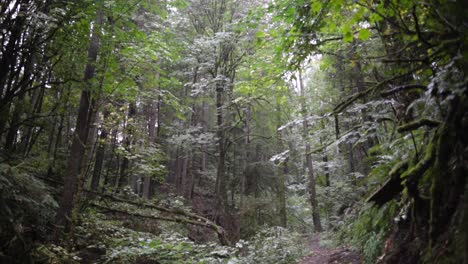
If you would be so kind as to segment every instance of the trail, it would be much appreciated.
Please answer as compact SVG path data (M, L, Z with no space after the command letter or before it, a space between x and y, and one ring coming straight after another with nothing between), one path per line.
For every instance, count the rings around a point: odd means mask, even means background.
M361 264L363 263L360 256L357 253L346 247L331 248L327 248L320 245L320 235L315 235L311 240L309 246L311 254L303 259L299 264Z

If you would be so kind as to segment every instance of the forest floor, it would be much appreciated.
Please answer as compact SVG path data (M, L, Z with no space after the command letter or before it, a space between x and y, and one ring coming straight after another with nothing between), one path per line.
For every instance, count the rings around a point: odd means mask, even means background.
M311 254L303 259L300 263L303 264L361 264L363 263L360 256L354 251L347 247L329 248L320 245L320 235L315 235L310 241L309 246Z

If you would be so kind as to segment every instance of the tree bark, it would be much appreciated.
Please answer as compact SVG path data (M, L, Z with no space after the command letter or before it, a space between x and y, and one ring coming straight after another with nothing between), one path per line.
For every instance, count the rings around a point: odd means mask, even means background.
M217 215L223 214L221 212L225 210L227 205L227 192L225 174L226 150L226 141L224 128L223 115L224 97L223 95L225 87L224 86L224 82L222 83L218 80L216 88L216 105L217 129L216 133L218 140L218 162L217 167L216 188L217 209Z
M287 228L287 221L286 198L286 186L287 176L289 172L288 163L288 157L280 165L282 166L282 170L278 170L278 210L280 222L280 226ZM284 146L281 132L279 129L281 126L281 105L277 100L276 105L276 123L277 133L278 151L282 150Z
M279 208L280 226L284 227L285 229L287 226L287 218L286 197L286 178L289 173L288 160L290 158L286 158L282 165L283 168L280 174L280 182L278 188L279 188L278 192L279 204Z
M208 129L208 117L207 119L208 113L208 107L207 102L203 101L202 105L201 122L202 130L205 134L206 133ZM200 174L202 175L204 174L206 170L207 156L207 148L206 144L201 144L200 149L201 147L200 162Z
M243 234L244 221L246 225L248 216L246 218L245 208L246 186L246 182L248 175L248 163L250 159L250 129L251 111L250 106L246 106L248 107L244 111L244 134L243 157L243 161L242 161L244 169L241 175L240 184L240 202L239 206L240 210L239 217L240 217L238 229L238 237L241 237L242 232Z
M130 162L129 158L127 156L131 154L132 140L134 131L134 123L133 125L134 120L133 119L136 113L136 102L130 102L129 105L127 123L125 131L125 138L124 147L126 151L125 156L122 157L122 162L120 167L120 171L118 184L118 188L122 187L129 183L130 178L128 172L129 172ZM136 193L137 192L136 183L136 179L132 179L131 186L133 191Z
M91 40L88 50L88 63L86 67L83 80L85 87L81 94L77 120L76 121L75 131L73 135L72 144L67 164L67 172L65 176L63 190L59 202L59 208L56 217L56 226L58 227L55 231L55 239L58 239L60 234L60 228L64 228L65 232L69 231L70 225L71 213L73 209L76 195L78 190L78 184L81 171L82 162L85 152L89 130L89 112L91 108L91 85L90 81L95 75L95 65L100 45L99 31L103 22L103 14L102 10L98 10L95 22L95 26L91 36Z
M160 95L159 93L157 101L152 98L150 98L146 108L147 113L148 133L148 147L155 147L156 131L159 135L160 127L159 105L160 103ZM147 199L151 198L151 193L153 180L150 176L143 176L142 196ZM156 79L158 80L160 76L160 72L156 72ZM156 92L160 93L158 86ZM156 129L156 124L157 126L157 132Z
M100 131L100 133L98 141L98 145L96 153L94 168L92 177L91 182L91 190L93 190L94 191L98 189L101 176L104 159L106 145L107 135L106 121L109 115L109 111L104 111L103 115L103 119Z
M110 152L109 150L110 155L110 159L106 162L107 166L106 174L104 176L104 180L103 185L106 186L115 186L116 184L116 180L115 175L112 179L112 181L110 181L109 176L112 167L117 168L119 167L119 162L118 157L115 152L115 151L117 147L117 142L118 128L115 128L111 130ZM116 172L112 174L117 175L118 171L116 168L117 172ZM115 166L113 166L114 160L115 159L116 159L115 164Z
M305 142L305 151L306 165L308 173L308 186L312 210L312 214L314 226L314 230L317 232L321 232L322 230L320 219L319 209L316 194L316 181L314 173L313 164L311 154L311 148L308 142L307 136L309 125L307 119L307 114L305 102L305 89L302 77L302 73L303 72L299 71L299 84L301 100L301 110L303 117L303 138Z

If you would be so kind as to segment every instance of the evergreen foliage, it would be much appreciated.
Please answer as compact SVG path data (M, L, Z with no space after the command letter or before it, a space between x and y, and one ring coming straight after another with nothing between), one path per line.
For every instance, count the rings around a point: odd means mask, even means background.
M304 246L321 233L322 245L336 248L337 256L329 256L328 261L339 261L342 248L352 248L367 263L468 263L468 133L468 38L467 1L351 0L263 0L74 1L14 0L1 2L0 10L0 263L308 263L307 255L321 255Z

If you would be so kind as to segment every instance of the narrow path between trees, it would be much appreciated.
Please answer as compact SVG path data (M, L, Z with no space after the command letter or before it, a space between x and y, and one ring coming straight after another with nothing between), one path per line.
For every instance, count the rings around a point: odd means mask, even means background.
M303 264L327 264L331 263L336 264L361 264L363 263L360 256L357 253L346 247L331 248L327 248L320 245L320 234L316 234L311 240L309 244L311 254L303 259L300 263Z

